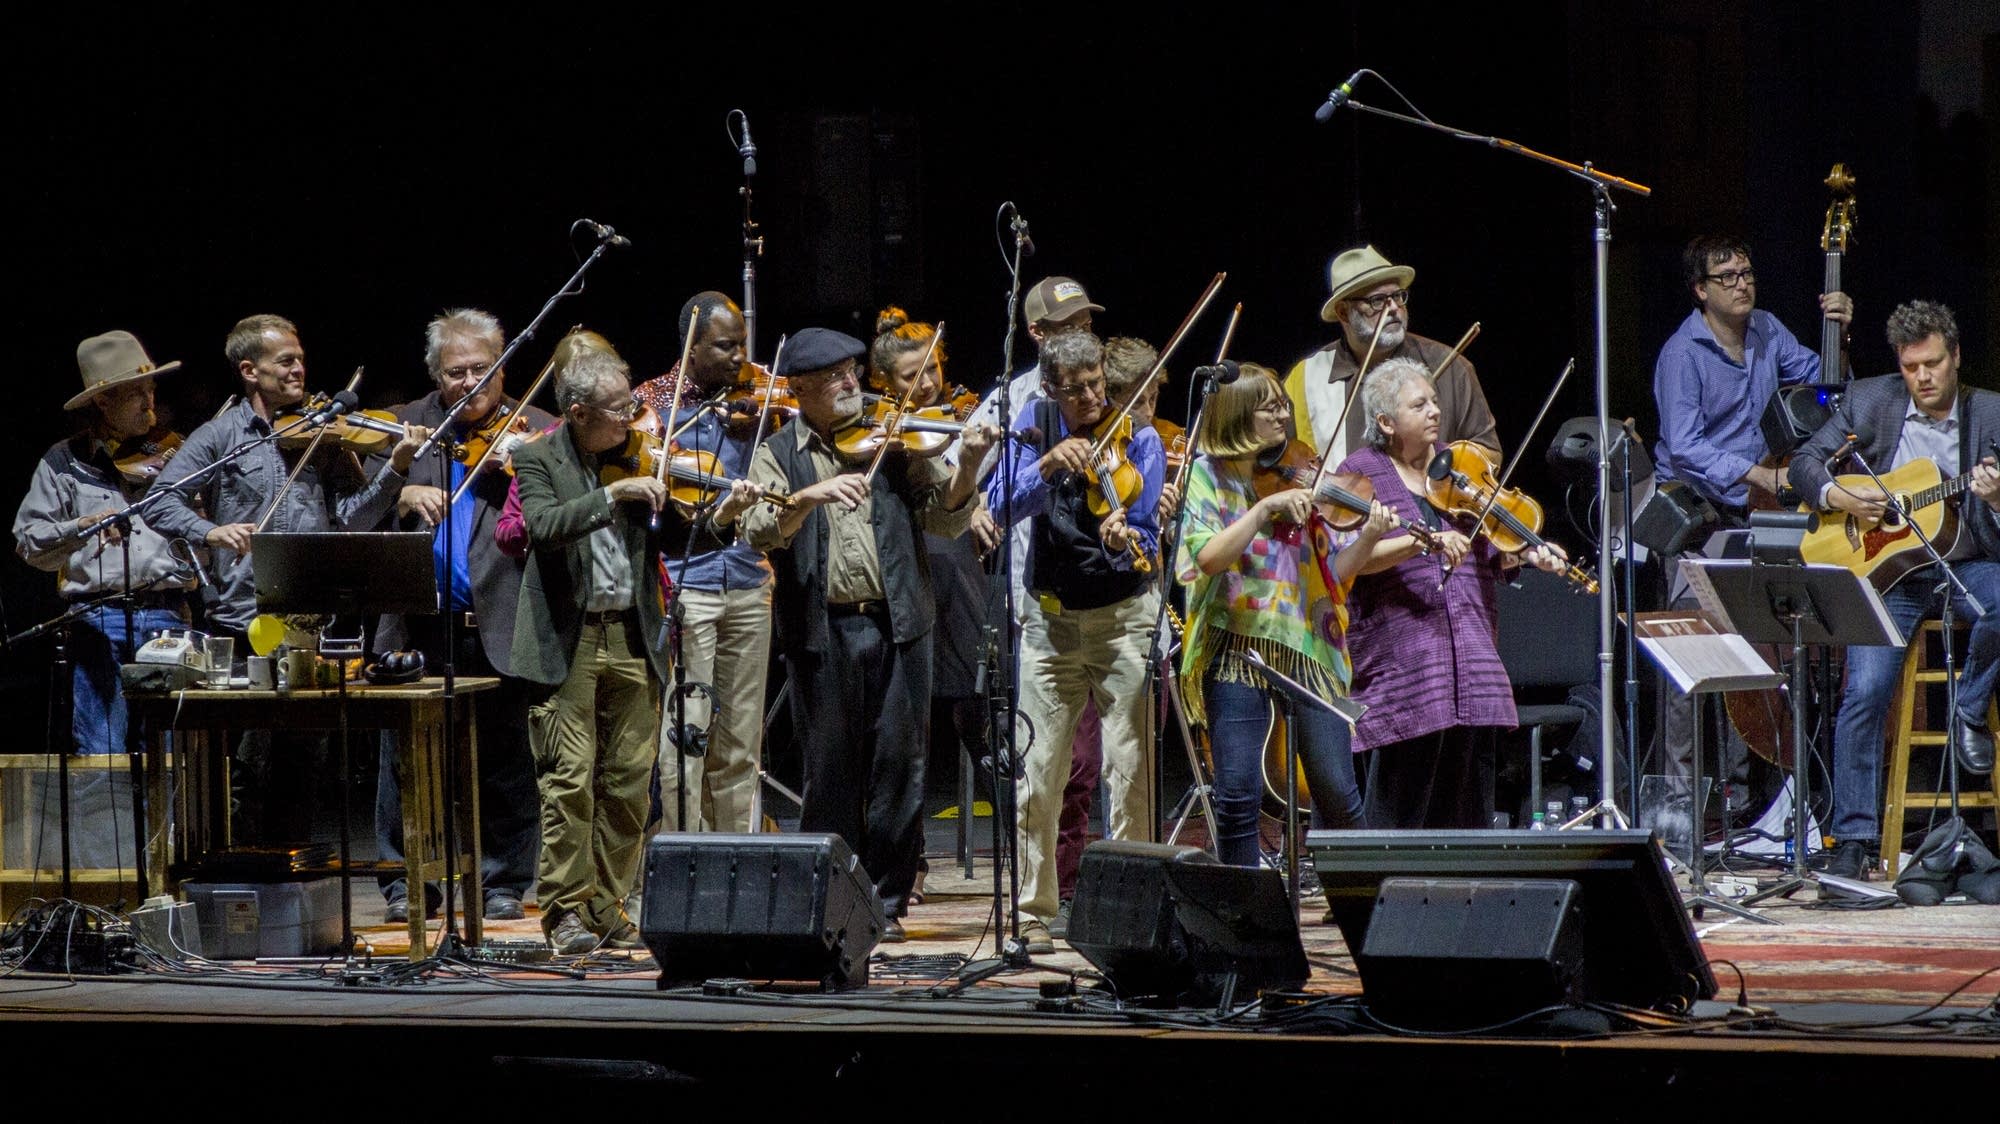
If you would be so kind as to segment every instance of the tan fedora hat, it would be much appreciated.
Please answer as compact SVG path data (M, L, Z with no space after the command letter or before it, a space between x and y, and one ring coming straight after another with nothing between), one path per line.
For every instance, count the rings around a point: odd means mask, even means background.
M1405 288L1413 283L1415 274L1413 267L1392 264L1370 245L1345 251L1334 258L1329 268L1331 296L1322 307L1319 318L1330 323L1338 321L1334 303L1365 291L1384 281L1393 280Z
M77 409L98 395L120 384L164 374L178 369L181 365L179 360L155 367L135 335L122 331L113 331L87 339L78 345L77 356L84 390L65 404L65 410Z

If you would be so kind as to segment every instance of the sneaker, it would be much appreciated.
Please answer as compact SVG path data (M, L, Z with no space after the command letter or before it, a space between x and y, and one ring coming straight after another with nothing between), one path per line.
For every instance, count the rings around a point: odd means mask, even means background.
M407 924L409 917L409 908L407 896L389 899L385 904L383 920L385 924Z
M887 919L879 943L903 943L909 940L900 919L892 917Z
M1020 930L1020 939L1026 952L1030 955L1053 954L1054 945L1048 925L1041 920L1032 918L1022 922Z
M1054 938L1067 940L1072 911L1072 899L1062 899L1057 916L1048 923L1047 928L1050 935Z
M490 892L485 896L482 917L487 920L518 920L524 918L525 912L521 897L513 891L503 889Z
M586 927L579 914L574 911L569 911L562 914L547 934L548 943L557 955L570 956L588 954L598 946L599 938Z

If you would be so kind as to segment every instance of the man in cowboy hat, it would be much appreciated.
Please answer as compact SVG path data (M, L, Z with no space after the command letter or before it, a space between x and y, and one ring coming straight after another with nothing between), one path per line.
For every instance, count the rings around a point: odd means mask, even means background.
M1461 355L1440 369L1452 346L1408 332L1408 308L1415 270L1407 265L1392 264L1371 245L1347 250L1336 256L1329 267L1331 295L1320 311L1322 321L1339 325L1340 336L1290 369L1285 382L1295 418L1306 423L1297 435L1325 453L1344 406L1360 390L1354 377L1374 340L1371 369L1389 359L1403 357L1416 360L1433 372L1441 413L1440 440L1470 440L1498 454L1500 450L1496 424L1473 365ZM1348 411L1345 432L1333 446L1326 463L1335 464L1364 446L1364 430L1369 420L1359 408Z
M126 723L118 664L130 659L144 636L188 624L188 591L196 579L192 565L174 555L173 542L140 517L112 520L146 490L147 476L129 479L117 468L116 457L140 448L155 426L154 378L179 368L178 360L156 367L130 332L112 331L83 341L76 350L84 389L64 405L84 417L84 431L51 447L38 464L13 526L19 555L33 566L58 573L60 595L69 603L100 602L73 623L67 648L73 665L73 751L100 754L125 751ZM129 626L122 594L131 593ZM125 576L128 556L131 573L129 591Z

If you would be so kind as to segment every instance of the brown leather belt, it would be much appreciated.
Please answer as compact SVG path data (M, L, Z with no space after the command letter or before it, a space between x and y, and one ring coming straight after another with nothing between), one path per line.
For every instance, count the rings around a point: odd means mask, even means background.
M636 611L632 609L621 609L591 612L586 612L583 617L585 623L591 625L605 625L624 622Z

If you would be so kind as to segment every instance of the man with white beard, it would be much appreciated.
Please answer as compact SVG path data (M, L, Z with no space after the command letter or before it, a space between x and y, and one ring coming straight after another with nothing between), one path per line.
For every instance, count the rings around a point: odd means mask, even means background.
M1339 325L1341 334L1324 347L1293 366L1284 381L1300 439L1309 441L1332 465L1365 446L1364 431L1370 420L1360 408L1349 411L1343 436L1328 453L1328 443L1349 395L1357 391L1356 376L1380 321L1380 337L1369 365L1371 369L1392 358L1412 358L1433 372L1440 411L1440 439L1447 443L1467 439L1487 448L1497 459L1501 453L1496 424L1473 365L1461 355L1440 369L1452 346L1408 332L1408 308L1414 268L1391 263L1371 245L1343 251L1329 267L1331 294L1320 311L1322 321Z

